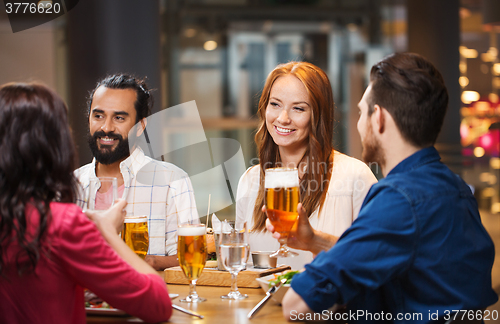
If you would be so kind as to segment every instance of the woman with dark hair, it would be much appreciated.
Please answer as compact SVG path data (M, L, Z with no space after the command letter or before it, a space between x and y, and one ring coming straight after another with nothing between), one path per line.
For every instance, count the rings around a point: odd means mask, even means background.
M278 248L279 244L266 229L266 214L262 207L265 205L265 169L280 166L298 168L300 183L300 200L308 215L311 227L339 237L351 224L357 216L364 198L370 187L376 180L370 169L362 162L333 150L334 102L331 86L327 75L315 65L305 62L290 62L278 66L268 75L259 103L258 112L260 123L255 139L258 149L259 165L249 168L240 180L237 195L236 220L238 224L246 221L251 225L250 246L252 251L259 250L269 251ZM299 251L299 256L280 260L298 270L313 259L312 252Z
M0 298L0 323L86 323L83 288L87 288L115 307L151 322L168 320L171 314L171 304L165 284L153 269L137 256L118 236L119 229L123 225L125 201L120 201L105 213L87 213L88 217L74 204L76 193L76 181L73 174L75 163L75 153L67 118L67 108L58 96L43 85L14 83L0 87Z

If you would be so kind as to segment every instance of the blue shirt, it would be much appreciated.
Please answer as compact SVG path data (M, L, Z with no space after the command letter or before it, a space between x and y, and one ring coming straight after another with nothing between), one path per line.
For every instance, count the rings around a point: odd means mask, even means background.
M358 218L330 251L320 253L311 264L305 266L305 271L295 276L292 282L292 287L314 312L321 312L335 304L347 304L350 309L390 312L393 323L431 322L433 313L443 319L452 310L465 310L482 309L496 302L498 298L492 289L491 272L495 254L493 242L481 223L476 201L467 185L440 162L440 156L433 146L421 150L399 163L386 177L372 186L365 199ZM355 319L361 322L380 322L371 317L363 316ZM408 314L422 314L410 319Z

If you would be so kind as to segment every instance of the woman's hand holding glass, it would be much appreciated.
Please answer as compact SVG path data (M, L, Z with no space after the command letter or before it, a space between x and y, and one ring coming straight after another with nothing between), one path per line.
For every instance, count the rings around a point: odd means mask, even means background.
M315 255L322 251L330 249L337 242L338 237L316 230L314 230L309 221L309 218L300 202L297 207L298 219L289 233L287 239L287 244L292 248L311 252ZM271 232L274 238L279 240L282 235L278 232L277 232L269 219L266 219L266 227L269 232ZM265 205L263 206L262 211L267 213Z
M116 235L121 232L126 214L125 208L127 204L126 200L118 199L112 207L105 211L100 211L86 210L85 213L96 225L99 231L102 233L105 231L113 231Z

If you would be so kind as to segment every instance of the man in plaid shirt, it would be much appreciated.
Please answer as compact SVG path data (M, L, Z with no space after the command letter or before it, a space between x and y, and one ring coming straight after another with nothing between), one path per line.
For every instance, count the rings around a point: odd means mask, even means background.
M129 145L128 136L130 130L137 124L136 134L140 135L146 125L146 118L151 114L152 98L144 81L125 74L120 74L107 77L100 81L90 95L88 102L89 128L88 142L94 157L92 162L76 170L75 174L84 190L78 202L82 207L87 203L83 197L87 197L90 177L116 177L118 182L118 197L125 199L128 203L126 209L129 216L147 215L148 219L149 235L150 241L148 254L145 259L154 269L159 270L178 265L176 239L177 223L191 220L198 221L198 216L191 182L186 172L172 164L155 160L145 155L141 148ZM103 193L99 191L94 198L97 205L104 196L112 192Z

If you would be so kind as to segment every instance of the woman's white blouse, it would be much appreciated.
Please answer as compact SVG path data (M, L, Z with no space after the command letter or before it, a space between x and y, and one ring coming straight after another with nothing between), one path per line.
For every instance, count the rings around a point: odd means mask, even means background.
M365 197L372 184L378 181L365 163L356 159L335 151L334 156L334 164L326 198L320 214L318 207L308 219L313 228L332 235L339 236L349 227L356 218ZM253 228L253 212L259 188L260 166L256 165L247 170L240 179L237 191L236 212L236 225L242 225L245 221L249 229ZM279 247L279 243L270 233L266 232L250 232L249 241L251 251L276 251ZM297 270L301 269L313 260L312 252L294 250L299 256L278 259L278 264L286 264Z

